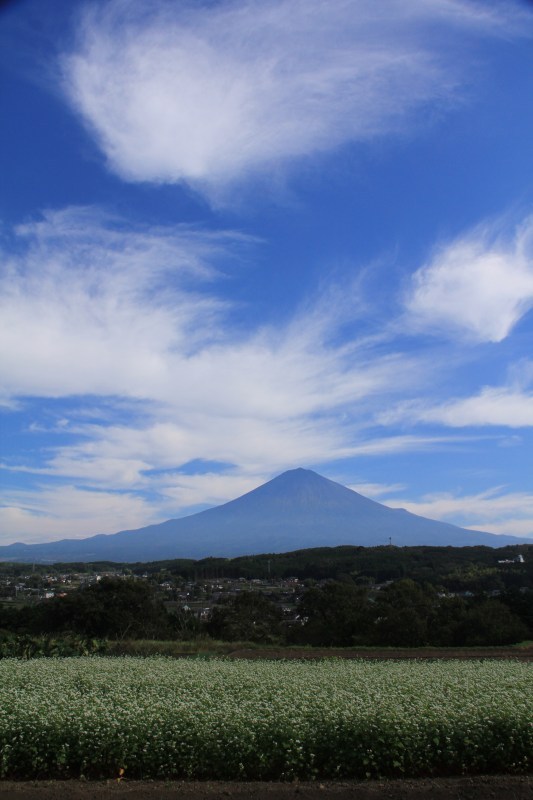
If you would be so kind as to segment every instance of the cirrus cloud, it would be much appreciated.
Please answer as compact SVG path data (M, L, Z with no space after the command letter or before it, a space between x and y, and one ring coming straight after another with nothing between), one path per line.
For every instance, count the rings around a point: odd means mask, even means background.
M63 86L70 103L84 121L106 157L109 167L126 181L187 182L213 196L228 184L295 158L326 152L343 144L403 130L414 113L429 103L444 106L456 102L455 90L464 77L464 38L479 35L519 34L520 7L496 3L490 10L467 0L441 0L436 4L413 0L388 0L379 4L365 0L257 0L203 5L169 3L161 0L148 6L136 0L114 1L89 5L79 27L76 47L62 58Z
M450 493L427 494L419 500L395 499L381 501L392 507L401 507L414 514L448 522L475 530L482 530L496 534L523 536L529 538L533 537L533 495L525 492L506 492L504 487L495 487L477 494L461 495Z
M79 538L101 532L102 520L106 522L106 533L161 521L155 511L145 499L133 493L120 493L103 490L99 491L89 490L68 484L59 486L41 486L37 489L14 490L6 494L4 505L0 506L0 544L9 544L22 535L22 540L27 544L38 542L67 538Z
M443 403L433 405L416 401L403 404L379 414L379 421L385 425L408 421L412 423L437 423L454 428L465 427L500 426L514 428L533 427L533 394L510 387L484 387L478 394L465 398L453 399Z

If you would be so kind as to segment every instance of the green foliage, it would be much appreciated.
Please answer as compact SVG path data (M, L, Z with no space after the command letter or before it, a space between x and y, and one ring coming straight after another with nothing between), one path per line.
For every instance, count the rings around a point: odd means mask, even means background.
M533 546L523 545L496 550L486 547L460 548L445 547L379 548L350 547L320 548L293 552L228 559L178 560L128 566L131 578L107 578L50 600L29 604L28 598L0 605L0 629L30 636L63 637L67 634L118 641L135 640L190 640L208 635L226 641L246 640L257 643L281 642L327 646L478 646L503 645L533 638ZM199 607L211 606L213 599L201 579L215 576L268 578L254 592L220 597L207 622L199 618ZM48 578L51 571L64 569L66 565L45 568L37 565L35 574L23 576L37 584ZM298 601L299 620L280 615L281 604L291 607ZM13 577L28 567L6 564L2 572ZM68 565L87 573L89 581L95 568L107 565ZM280 589L279 577L298 576L301 582L292 582ZM187 599L193 609L181 606L185 581ZM228 588L232 591L243 585L236 582ZM513 560L520 553L525 561ZM278 587L268 585L278 579Z
M348 583L330 582L321 587L312 587L305 592L298 609L300 617L304 622L303 626L293 628L290 633L292 640L297 643L328 646L348 646L367 642L372 621L373 609L369 603L368 592L364 589Z
M405 579L391 584L378 593L375 608L376 617L372 634L373 643L389 646L422 646L431 643L432 635L431 624L437 604L437 596L432 586L422 586L409 579Z
M33 610L25 612L29 617L28 625L31 631L53 633L66 631L89 637L116 639L133 638L172 638L172 620L160 601L155 597L154 590L147 582L131 579L105 578L99 582L41 604Z
M35 564L32 569L39 574L58 574L71 572L91 574L112 569L127 571L134 575L159 575L164 572L191 580L206 578L284 578L295 576L301 580L312 578L316 580L339 579L341 575L350 575L355 578L370 578L377 583L411 578L418 582L429 582L452 591L470 591L477 592L501 587L497 583L508 589L524 587L533 588L533 545L524 544L495 548L481 546L471 547L398 547L390 546L370 547L348 546L313 548L285 553L264 554L232 558L178 559L146 563L126 564L107 562L81 563ZM15 577L27 574L29 565L4 563L1 568L4 575ZM525 564L511 563L503 567L497 563L504 559L513 560L519 553L525 557Z
M500 772L526 773L533 768L533 676L529 665L516 662L355 662L351 661L291 662L106 658L97 657L22 661L7 659L0 662L0 778L39 779L58 777L115 778L122 769L126 778L274 780L419 776Z
M487 600L474 605L465 614L463 619L457 628L455 639L457 643L475 646L489 642L494 645L507 645L526 639L528 632L526 625L512 613L507 606L496 600Z
M80 656L95 654L104 654L107 650L107 643L101 640L72 635L59 637L20 635L5 633L0 633L0 659L9 658L29 659L45 657L57 657Z
M224 656L239 648L259 647L259 645L248 642L223 642L207 637L203 637L188 641L184 640L136 640L106 641L105 654L111 656L128 656L145 657L162 655L176 658L187 656Z
M529 638L531 631L527 624L527 616L531 611L530 593L521 593L515 599L515 611L498 599L488 599L483 596L466 599L459 597L440 596L430 584L420 585L408 578L393 583L372 594L368 590L353 584L333 582L310 588L304 593L298 608L302 624L289 630L290 641L318 646L338 646L369 645L393 647L448 646L492 646L513 644Z
M150 567L163 566L171 572L191 578L221 576L232 578L285 578L293 576L303 580L311 578L317 580L339 580L343 574L355 578L370 578L377 583L411 578L420 583L428 582L452 591L482 591L495 588L528 586L533 589L533 545L525 544L496 549L489 547L401 547L387 546L373 547L343 546L327 548L314 548L285 553L265 554L227 559L211 558L193 562L160 562ZM526 558L523 564L512 563L504 567L498 564L499 560L513 559L520 553ZM132 568L140 574L147 570L143 564Z
M208 634L214 638L229 641L272 642L279 641L281 633L281 612L278 606L272 603L262 594L258 592L241 592L220 605L214 607L212 611L206 627Z

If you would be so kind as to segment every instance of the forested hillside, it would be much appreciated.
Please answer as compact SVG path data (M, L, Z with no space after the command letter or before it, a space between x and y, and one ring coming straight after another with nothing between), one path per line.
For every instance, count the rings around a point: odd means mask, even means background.
M0 628L6 636L80 636L114 641L129 639L186 640L209 637L217 640L326 646L467 646L506 645L533 639L533 546L496 551L490 548L329 548L247 558L160 562L132 565L95 564L36 566L27 575L28 565L5 565L1 574L3 602L0 607Z

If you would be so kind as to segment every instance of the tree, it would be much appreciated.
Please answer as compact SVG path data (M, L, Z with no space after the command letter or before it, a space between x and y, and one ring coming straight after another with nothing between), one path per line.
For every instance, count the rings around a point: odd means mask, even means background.
M48 632L69 631L92 637L117 639L132 638L167 638L171 633L172 627L171 620L161 601L157 599L153 588L148 583L131 579L103 578L101 581L71 593L62 598L55 598L39 607L39 614L35 619L34 626L39 629L33 632Z
M438 604L435 615L432 621L429 633L429 643L436 646L458 646L460 639L459 630L464 621L468 611L468 604L463 598L452 596L450 597L441 597Z
M425 645L429 643L431 632L431 622L434 616L438 602L435 590L430 586L422 586L409 579L405 579L394 583L379 591L376 602L376 619L373 631L373 639L375 644L390 646L403 646L412 647Z
M262 593L246 591L238 594L225 602L213 608L206 626L207 632L214 638L229 641L272 642L279 640L281 633L281 625L282 613L280 608L270 601Z
M468 610L462 623L458 626L456 636L458 644L469 646L506 645L516 643L526 639L528 635L528 628L507 606L495 599L481 601Z
M332 581L321 586L313 587L305 592L298 606L298 612L303 624L300 628L294 628L291 632L292 638L300 642L320 646L348 646L365 642L371 621L372 613L368 600L368 593L366 589L350 583Z
M528 639L533 638L533 589L518 590L512 589L500 597L501 601L510 609L512 613L519 617L526 626L528 630Z

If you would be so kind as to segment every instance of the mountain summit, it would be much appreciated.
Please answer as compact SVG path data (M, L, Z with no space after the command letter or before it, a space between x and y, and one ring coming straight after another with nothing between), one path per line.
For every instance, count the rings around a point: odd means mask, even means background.
M126 562L159 560L177 558L232 557L243 555L342 545L378 546L392 543L398 546L465 546L484 545L494 547L531 542L526 539L468 530L452 525L417 516L402 509L390 509L310 470L299 468L284 473L237 499L199 513L134 530L76 540L64 540L42 544L26 545L18 543L0 548L0 560L21 561L89 561L106 560Z

